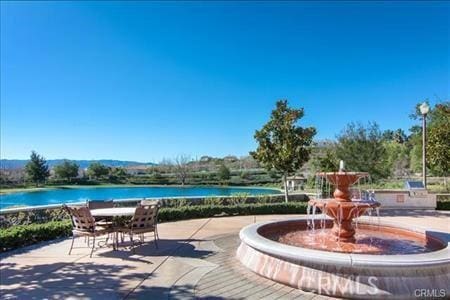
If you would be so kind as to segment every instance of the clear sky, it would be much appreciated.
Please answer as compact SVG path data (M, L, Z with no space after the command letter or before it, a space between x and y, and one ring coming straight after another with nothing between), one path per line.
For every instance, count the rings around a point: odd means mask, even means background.
M48 158L95 159L107 158L157 162L164 157L173 157L179 154L224 156L228 154L245 155L256 147L252 134L266 122L276 99L287 98L293 106L304 107L306 115L300 124L317 128L317 139L334 138L349 121L377 121L382 129L409 128L414 122L407 117L415 104L428 97L433 104L438 98L449 99L449 40L450 4L445 2L395 2L391 3L369 2L322 2L318 3L298 2L226 2L96 2L88 1L68 2L7 2L1 1L1 158L27 158L32 148Z

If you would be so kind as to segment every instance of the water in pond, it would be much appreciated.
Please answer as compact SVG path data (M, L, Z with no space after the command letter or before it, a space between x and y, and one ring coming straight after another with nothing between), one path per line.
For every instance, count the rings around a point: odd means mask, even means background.
M228 187L213 187L201 186L179 187L164 187L96 187L74 188L62 188L40 191L15 193L3 195L0 195L0 208L6 208L12 206L32 206L52 204L68 203L79 202L89 200L115 199L132 198L170 197L207 196L229 196L234 194L243 193L254 195L280 194L279 190L260 188Z

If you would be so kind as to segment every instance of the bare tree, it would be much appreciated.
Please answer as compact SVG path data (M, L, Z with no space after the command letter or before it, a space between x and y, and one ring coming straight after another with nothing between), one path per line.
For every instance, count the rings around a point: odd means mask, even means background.
M191 157L187 155L178 155L174 160L174 167L177 178L180 180L182 185L185 185L186 181L187 178L191 170L189 163L191 162Z

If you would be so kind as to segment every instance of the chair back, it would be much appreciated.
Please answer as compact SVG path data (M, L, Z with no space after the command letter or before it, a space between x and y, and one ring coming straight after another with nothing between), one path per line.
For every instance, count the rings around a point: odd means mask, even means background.
M68 207L70 206L65 206L66 209L69 213L71 217L73 228L73 230L80 231L89 232L93 232L95 229L95 220L93 216L92 216L89 208L85 206L77 206Z
M87 207L90 209L97 209L108 208L112 208L114 207L114 203L113 200L104 200L106 201L100 200L90 200L88 201L87 202Z
M158 206L156 205L149 205L147 206L137 206L132 220L130 225L132 230L133 229L137 229L154 228L156 224L156 220L158 211Z
M160 201L158 200L149 200L143 199L142 201L141 199L140 206L158 206L159 208L160 204Z

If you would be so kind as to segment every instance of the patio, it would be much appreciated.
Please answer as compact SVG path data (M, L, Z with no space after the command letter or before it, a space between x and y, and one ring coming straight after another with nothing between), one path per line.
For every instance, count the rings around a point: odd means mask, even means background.
M67 255L71 239L66 239L37 245L1 255L1 299L59 299L64 298L79 299L138 299L185 299L189 298L210 299L326 299L329 298L293 289L258 276L245 269L233 256L239 241L238 233L243 226L256 222L290 218L296 216L288 215L270 215L266 216L247 216L201 219L159 224L160 238L158 250L152 242L146 243L136 249L136 254L123 247L113 252L111 247L98 248L90 259L90 249L86 247L82 238L76 241L75 247L71 256ZM382 219L424 227L440 231L450 232L450 212L436 211L382 211Z

